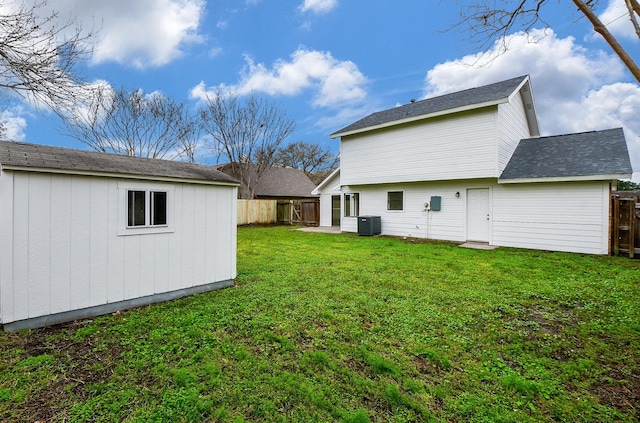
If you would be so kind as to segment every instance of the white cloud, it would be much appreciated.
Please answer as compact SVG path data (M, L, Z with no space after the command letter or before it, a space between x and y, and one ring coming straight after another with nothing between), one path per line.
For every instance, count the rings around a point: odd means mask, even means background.
M537 43L527 43L527 35L520 33L509 36L510 49L502 55L495 56L498 47L484 55L479 54L466 56L460 59L439 64L427 72L424 92L427 97L490 83L525 74L531 75L535 103L543 135L549 135L624 127L634 169L640 172L640 121L637 117L637 112L640 108L640 88L634 84L620 82L624 77L623 67L617 58L600 51L590 51L577 44L572 37L559 38L549 30L546 37L540 38Z
M625 4L625 0L610 0L606 9L599 17L603 24L605 24L611 33L618 37L630 39L635 41L639 41L638 37L630 20L628 10ZM593 34L593 37L600 37L600 34Z
M220 56L224 51L224 49L222 47L218 46L219 47L214 47L209 50L209 57L214 58Z
M334 9L338 4L337 0L304 0L303 4L298 7L302 12L306 12L311 11L315 13L326 13Z
M114 62L139 68L160 67L181 56L185 47L190 44L202 42L202 37L197 33L205 8L205 0L111 0L107 2L100 0L59 0L48 2L47 9L56 11L63 20L69 16L75 17L85 30L93 29L97 30L97 45L91 62L95 63Z
M203 82L192 89L190 97L204 99L209 91L235 92L239 95L245 95L254 92L259 92L274 96L279 95L292 96L300 94L304 90L311 89L316 91L313 105L323 107L342 106L364 100L367 94L364 86L367 82L366 78L352 61L340 61L336 59L328 52L323 52L298 49L291 56L291 61L278 60L271 69L260 63L255 63L251 57L244 56L247 64L238 83L230 86L223 84L208 90Z
M27 126L27 120L22 116L23 112L22 108L18 107L0 111L0 121L3 126L4 132L2 135L2 139L17 141L24 141L25 137L25 130Z

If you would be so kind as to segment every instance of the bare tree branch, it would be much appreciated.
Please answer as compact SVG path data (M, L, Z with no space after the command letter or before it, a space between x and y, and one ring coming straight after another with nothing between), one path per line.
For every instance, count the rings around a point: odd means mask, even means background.
M339 164L339 160L338 156L333 154L328 148L324 149L318 145L302 141L297 141L286 146L286 147L279 149L275 157L275 166L289 167L303 170L312 181L317 184L323 180L323 178L337 168Z
M21 2L5 4L0 15L0 96L14 94L35 105L43 104L51 109L56 110L72 107L75 102L84 100L96 86L83 85L83 80L77 72L77 64L92 53L93 46L89 43L94 34L92 31L84 32L70 20L59 26L59 15L55 13L42 18L39 13L46 4L43 0L35 3Z
M500 42L501 53L507 50L506 37L517 29L529 34L531 30L540 24L547 28L551 26L545 21L542 15L542 11L548 4L548 0L481 0L468 2L462 1L460 20L452 28L466 27L472 39L481 40L481 48L486 50L495 40ZM597 33L601 34L610 47L618 56L637 81L640 82L640 71L638 66L615 37L600 20L595 12L599 0L571 0L574 5L578 7L579 12L588 19ZM640 28L637 23L640 16L640 4L638 0L625 0L629 16L640 39Z
M587 18L591 23L595 31L601 35L626 66L640 84L640 69L634 61L618 41L610 32L604 24L600 20L589 5L583 1L579 0L572 0L578 8Z
M124 87L117 91L101 90L86 109L76 108L74 113L63 115L64 132L98 151L133 156L170 159L185 158L194 162L195 155L197 124L184 103L178 103L169 97L165 97L158 93L146 95L140 90L127 91Z
M295 122L287 118L285 111L272 102L252 94L243 101L236 95L230 95L226 96L219 92L208 99L204 107L200 111L202 129L211 137L210 147L218 159L228 161L235 176L241 179L242 185L239 194L240 198L254 198L257 184L260 177L268 166L273 165L275 153L286 138L292 134L295 128Z
M629 13L629 18L639 39L640 37L640 25L638 22L638 17L640 17L640 3L636 0L625 0L626 5Z

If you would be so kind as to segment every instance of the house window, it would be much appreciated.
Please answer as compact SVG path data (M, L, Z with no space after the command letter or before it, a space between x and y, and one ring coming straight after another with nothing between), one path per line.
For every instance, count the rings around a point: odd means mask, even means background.
M159 226L167 224L167 191L127 190L127 224L129 227L150 226Z
M387 210L404 210L403 203L403 199L404 195L403 191L391 191L387 193Z
M344 195L344 217L355 217L359 215L359 193L349 193Z

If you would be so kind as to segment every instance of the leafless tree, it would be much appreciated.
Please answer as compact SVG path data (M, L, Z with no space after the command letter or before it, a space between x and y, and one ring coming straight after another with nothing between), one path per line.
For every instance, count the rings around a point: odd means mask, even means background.
M94 31L84 32L80 27L74 27L74 20L62 21L57 13L42 16L46 4L45 0L35 2L21 1L2 1L0 11L0 96L16 95L36 105L43 105L54 110L65 109L86 98L97 87L81 83L84 81L76 70L78 63L91 53L93 48L90 42Z
M460 1L461 7L460 20L455 26L467 26L473 39L480 40L484 48L497 40L504 40L506 35L517 29L528 32L541 23L545 27L550 27L543 14L550 0L483 0L481 1ZM600 34L638 82L640 82L640 69L619 41L609 30L596 14L596 10L599 0L571 0L571 2L583 16L589 20L595 32ZM640 18L640 0L624 0L627 7L627 17L632 23L640 39L640 26L638 22ZM503 42L501 51L506 51L507 47Z
M218 92L208 98L205 105L200 109L200 114L202 129L210 138L210 147L218 160L228 162L233 175L241 180L240 198L254 198L258 181L266 168L274 164L275 153L283 142L292 134L295 128L295 122L287 118L285 110L279 107L276 103L252 94L245 98L234 94L227 95Z
M102 90L86 108L77 108L74 112L63 116L63 132L88 145L98 151L140 157L172 159L184 158L194 162L197 131L197 121L184 103L178 103L170 97L166 97L159 93L144 94L141 90L129 90L122 88L118 90Z
M332 153L328 147L324 149L319 145L302 141L298 141L279 149L276 154L275 159L275 165L294 168L303 170L312 181L317 184L323 180L327 175L337 168L339 164L339 160L338 156Z

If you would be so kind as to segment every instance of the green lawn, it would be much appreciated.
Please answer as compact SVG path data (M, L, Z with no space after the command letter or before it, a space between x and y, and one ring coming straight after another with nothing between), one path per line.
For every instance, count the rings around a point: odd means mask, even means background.
M0 421L110 421L287 421L402 422L406 421L571 422L639 421L640 413L640 260L510 249L483 251L463 249L454 245L388 238L305 233L281 227L238 229L238 270L237 287L58 327L0 335Z

